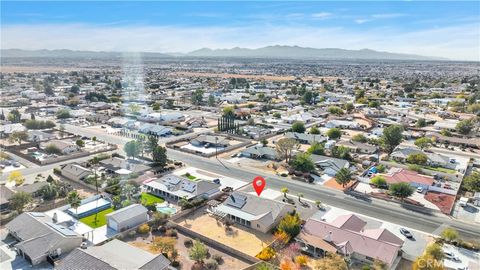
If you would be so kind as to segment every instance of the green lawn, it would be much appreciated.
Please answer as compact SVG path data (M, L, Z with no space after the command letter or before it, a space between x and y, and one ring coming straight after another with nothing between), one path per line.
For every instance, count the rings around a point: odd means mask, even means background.
M97 228L107 224L107 220L105 216L106 215L114 211L113 207L112 207L97 213L97 221L95 224L95 214L80 219L80 223L81 222L93 228Z
M422 167L429 170L441 172L449 174L455 174L456 172L455 170L439 167L434 167L424 166Z
M186 174L182 175L184 177L188 178L188 179L193 181L193 180L197 179L197 177L190 174Z
M142 203L146 200L146 204L145 202L144 204L148 205L157 203L161 203L164 202L164 199L156 196L149 193L143 192L140 197L140 200Z

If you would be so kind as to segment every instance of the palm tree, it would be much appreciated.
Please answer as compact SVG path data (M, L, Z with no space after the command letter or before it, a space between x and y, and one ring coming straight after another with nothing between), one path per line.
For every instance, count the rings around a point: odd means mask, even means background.
M289 191L289 189L285 187L283 187L282 186L281 191L284 195L285 199L287 199L287 194Z
M99 192L98 187L97 167L100 161L98 157L94 157L90 160L90 164L92 165L94 171L94 175L96 192L96 196L98 197ZM97 224L97 220L98 210L95 214L95 218L94 221L95 225ZM96 208L98 208L98 198L97 197L96 203Z
M301 198L305 197L304 196L304 194L302 193L298 193L298 201L301 202Z
M350 170L346 168L341 168L337 173L335 178L337 183L342 185L342 187L345 187L351 180L352 176Z
M76 213L76 215L78 214L77 211L78 208L81 204L81 199L79 195L75 189L68 194L67 200L71 207L75 209Z
M318 209L319 207L320 209L321 203L322 205L321 201L317 200L316 199L315 203Z

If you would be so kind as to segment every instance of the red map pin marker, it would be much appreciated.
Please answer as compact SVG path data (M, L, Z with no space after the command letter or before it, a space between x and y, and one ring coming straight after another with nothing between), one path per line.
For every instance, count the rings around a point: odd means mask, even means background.
M255 190L259 197L265 187L266 183L266 182L264 178L260 176L256 176L258 177L255 177L252 183Z

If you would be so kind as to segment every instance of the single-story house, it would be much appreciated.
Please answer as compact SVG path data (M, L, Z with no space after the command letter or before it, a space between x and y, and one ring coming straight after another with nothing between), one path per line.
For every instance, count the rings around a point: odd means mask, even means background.
M134 269L145 270L171 270L176 269L170 266L170 261L161 254L153 254L131 245L116 239L112 240L100 246L93 246L85 249L77 248L56 264L55 269L60 270L89 270L93 269L112 270Z
M359 123L353 121L343 120L329 120L325 125L326 128L334 128L353 129L357 129L360 127Z
M405 169L399 168L392 168L385 174L379 174L384 177L388 185L396 183L406 182L415 187L421 187L426 190L432 185L434 181L433 177L420 174L417 172Z
M327 138L321 135L317 134L309 134L293 132L287 132L285 135L286 138L291 138L297 140L299 143L304 144L312 144L318 142L323 142L327 140Z
M168 174L160 178L145 181L143 185L146 190L151 193L167 199L178 201L183 198L190 200L197 198L209 198L216 195L220 192L220 184L217 184L210 181L200 180L192 181L186 178L172 174Z
M251 147L250 147L240 152L241 156L243 156L254 159L264 159L275 160L279 160L276 149L266 146L256 145Z
M215 215L219 215L239 224L265 233L277 225L283 217L294 210L294 206L278 201L264 198L248 193L237 191L235 191L221 204L217 206L212 210Z
M108 172L112 173L116 173L118 171L123 169L126 170L130 171L132 173L137 173L145 171L149 169L150 167L140 162L131 161L117 157L113 157L108 159L102 160L100 162L101 166L105 168Z
M338 142L337 141L336 146L343 146L353 150L353 152L365 154L372 154L376 152L377 151L377 147L376 146L364 143L352 141L353 140L342 140Z
M317 155L313 154L311 156L312 161L315 163L316 167L323 171L323 173L328 175L332 177L336 175L339 170L343 168L347 168L347 170L350 166L350 163L346 160L330 157L321 155Z
M13 191L4 185L0 185L0 211L3 210L7 209L9 205L9 199L14 195L14 191Z
M307 221L299 235L295 239L301 246L303 251L317 257L322 257L328 254L340 254L358 262L371 264L376 260L380 260L386 264L388 269L395 269L401 258L401 249L404 243L401 239L385 228L369 229L365 228L366 222L353 214L339 216L331 222L322 221L310 218Z
M52 141L45 142L41 144L41 148L44 149L50 145L53 145L59 149L63 155L67 155L72 153L80 151L80 147L71 141L54 140L50 140Z
M190 143L195 146L200 147L204 147L208 148L211 147L215 147L224 148L229 146L229 140L225 137L221 136L209 135L200 135L195 138L190 140Z
M55 134L45 132L37 130L29 130L28 133L28 141L33 142L37 142L53 140L57 138Z
M84 167L79 164L75 163L70 163L61 166L61 175L67 178L75 180L82 180L82 181L88 177L89 176L93 174L93 172L89 169Z
M138 128L139 132L150 135L163 136L171 135L172 133L172 128L165 126L158 125L154 124L144 123Z
M15 246L19 255L25 258L31 265L36 265L46 261L48 257L55 258L63 254L71 251L80 246L83 240L82 236L71 230L66 225L54 223L54 220L43 213L35 212L27 212L20 215L5 225L10 235L14 237L18 242Z
M141 224L146 223L149 219L148 213L148 209L143 206L144 205L138 204L133 204L113 212L106 215L107 219L107 223L108 227L118 232L120 232L137 226Z

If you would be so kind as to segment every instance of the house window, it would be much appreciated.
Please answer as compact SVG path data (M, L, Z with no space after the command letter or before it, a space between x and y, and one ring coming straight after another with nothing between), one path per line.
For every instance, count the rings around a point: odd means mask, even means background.
M257 224L257 228L260 228L260 226L261 225Z

